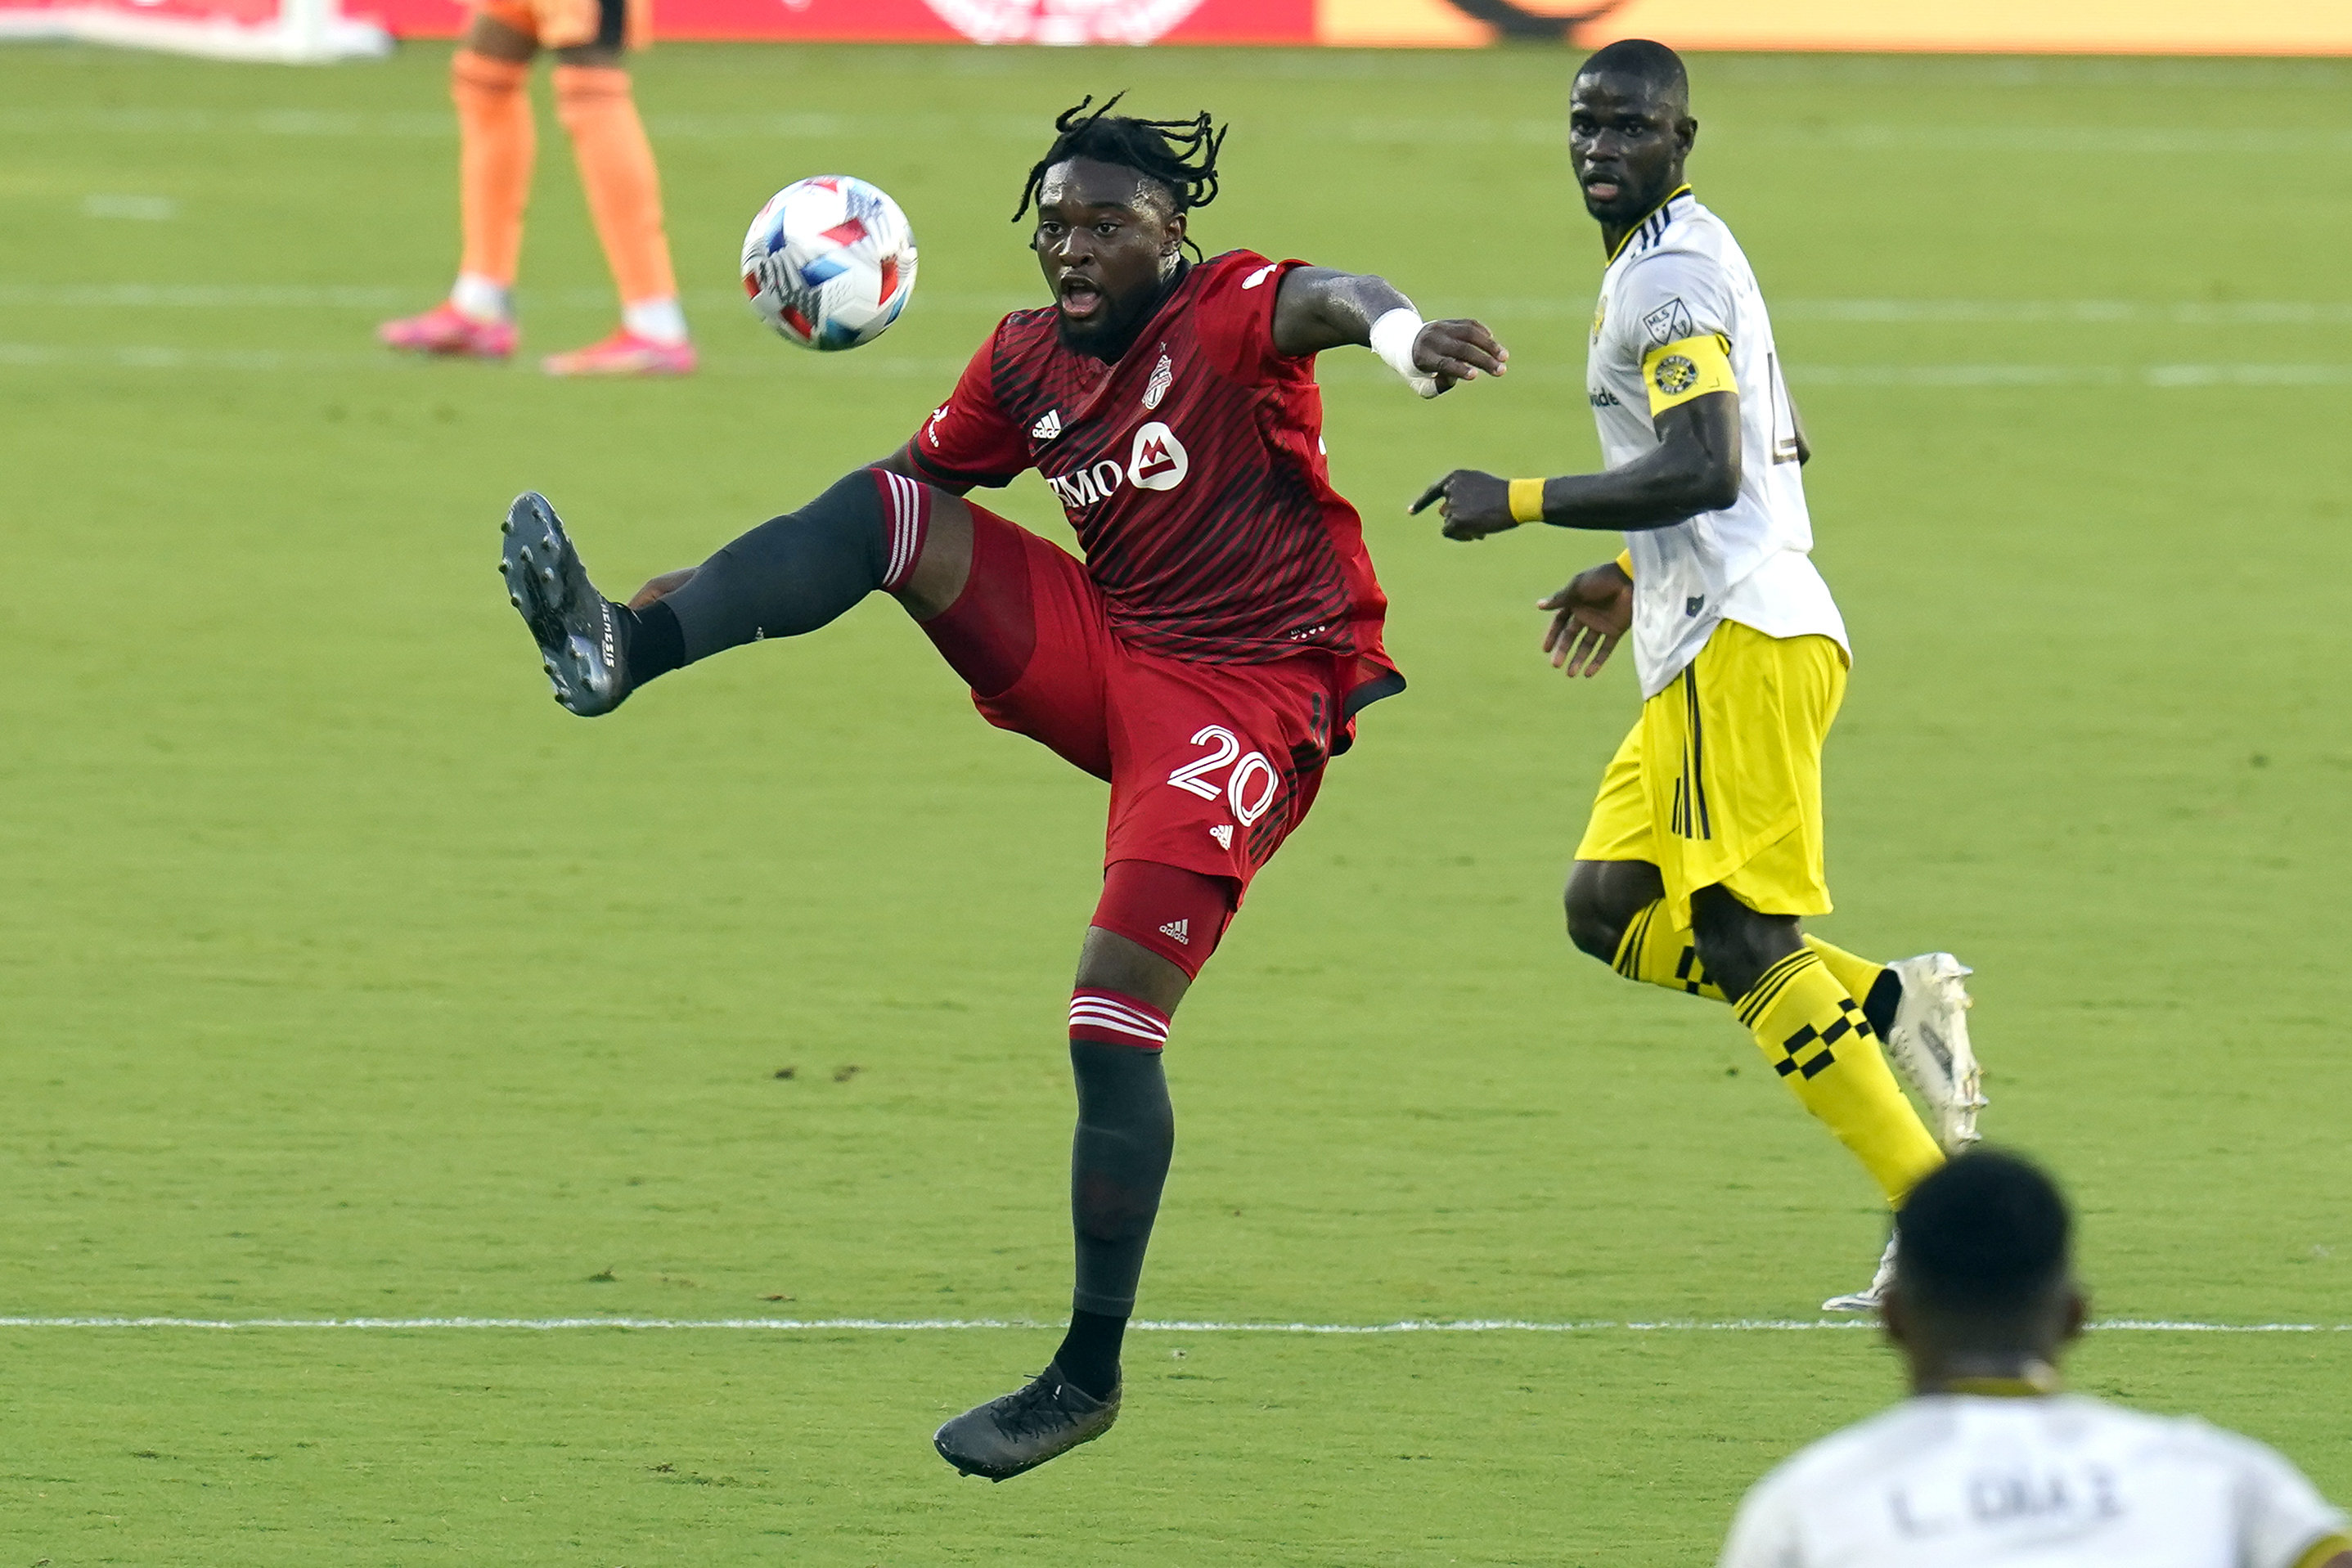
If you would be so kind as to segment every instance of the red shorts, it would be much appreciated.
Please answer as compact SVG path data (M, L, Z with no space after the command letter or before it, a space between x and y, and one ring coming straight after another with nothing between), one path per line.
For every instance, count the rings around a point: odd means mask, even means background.
M1111 786L1105 862L1147 861L1231 881L1235 906L1253 875L1304 819L1318 791L1344 695L1341 661L1319 650L1266 664L1205 664L1138 651L1116 635L1103 597L1078 559L1017 526L974 506L971 577L955 604L923 628L973 690L975 706L992 725L1030 737Z

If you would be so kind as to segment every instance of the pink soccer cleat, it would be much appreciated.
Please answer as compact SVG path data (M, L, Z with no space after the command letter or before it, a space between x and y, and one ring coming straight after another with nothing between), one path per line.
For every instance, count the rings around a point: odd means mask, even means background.
M387 346L399 351L503 361L513 353L518 340L518 329L512 321L484 321L462 313L447 302L418 316L386 321L378 327L377 337Z
M698 361L691 342L664 343L637 335L624 328L600 341L569 352L549 356L541 363L546 373L557 376L675 376L694 373Z

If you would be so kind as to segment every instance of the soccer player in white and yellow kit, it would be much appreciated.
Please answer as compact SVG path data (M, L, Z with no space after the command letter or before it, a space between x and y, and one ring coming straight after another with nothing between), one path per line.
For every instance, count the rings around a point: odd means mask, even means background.
M2352 1568L2346 1520L2287 1459L2262 1444L2191 1418L2158 1417L2059 1390L2056 1361L2084 1322L2085 1305L2071 1276L2069 1211L2049 1177L2020 1159L1984 1152L1958 1158L1918 1185L1895 1220L1902 1246L1885 1312L1887 1330L1906 1361L1913 1398L1811 1445L1759 1481L1745 1498L1719 1561L1725 1568Z
M1951 1150L1974 1141L1981 1092L1965 1021L1964 967L1946 953L1878 965L1804 935L1800 920L1831 910L1823 867L1821 748L1843 698L1850 656L1842 616L1809 555L1812 535L1800 469L1809 455L1754 274L1727 227L1692 194L1683 170L1696 134L1682 62L1664 45L1632 39L1607 47L1584 63L1571 90L1570 152L1589 211L1601 222L1609 257L1591 331L1587 388L1608 469L1602 474L1516 481L1461 469L1429 488L1413 509L1439 501L1449 538L1475 539L1526 523L1626 531L1629 549L1542 602L1556 616L1544 646L1571 675L1597 671L1630 624L1644 703L1640 717L1606 769L1566 894L1570 939L1627 977L1734 1004L1778 1075L1859 1159L1895 1205ZM1883 1040L1938 1124L1931 1135L1888 1071ZM1891 1252L1870 1288L1823 1303L1840 1311L1874 1307L1890 1276Z

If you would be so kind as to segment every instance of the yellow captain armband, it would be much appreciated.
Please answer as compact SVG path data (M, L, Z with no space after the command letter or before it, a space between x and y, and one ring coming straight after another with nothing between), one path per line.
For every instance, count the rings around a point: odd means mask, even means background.
M1643 375L1652 416L1700 396L1717 392L1738 392L1728 357L1729 342L1723 335L1711 333L1679 340L1650 350L1643 360Z
M2313 1543L2295 1562L2294 1568L2320 1568L2338 1554L2352 1552L2352 1539L2341 1534L2332 1534Z
M1633 576L1633 565L1629 549L1621 550L1613 562L1630 580Z
M1540 478L1523 478L1508 481L1508 504L1510 515L1515 522L1523 524L1544 521L1543 491L1546 481Z

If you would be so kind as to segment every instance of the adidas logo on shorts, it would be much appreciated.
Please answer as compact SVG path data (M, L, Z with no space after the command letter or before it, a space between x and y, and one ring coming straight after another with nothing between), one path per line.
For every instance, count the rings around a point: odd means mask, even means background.
M1211 834L1222 847L1230 850L1233 831L1231 824L1218 824L1210 828Z
M1170 937L1180 945L1189 946L1189 919L1180 919L1163 925L1158 928L1160 934Z

